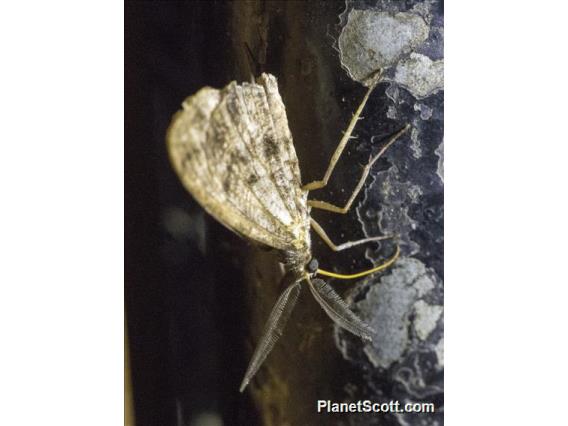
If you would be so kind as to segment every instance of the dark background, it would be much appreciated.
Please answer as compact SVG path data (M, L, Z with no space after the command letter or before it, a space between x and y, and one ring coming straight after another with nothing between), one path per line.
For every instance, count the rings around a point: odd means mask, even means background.
M172 114L178 109L184 97L206 85L221 87L233 78L232 67L228 62L230 46L225 23L227 6L220 2L127 2L125 12L125 99L126 103L125 168L126 305L136 420L139 425L164 425L187 424L201 412L214 412L237 422L240 410L247 406L247 399L235 393L247 362L241 346L243 328L236 313L241 303L239 274L226 259L224 241L243 244L207 216L183 188L169 165L165 145L165 132ZM204 246L205 239L216 242Z

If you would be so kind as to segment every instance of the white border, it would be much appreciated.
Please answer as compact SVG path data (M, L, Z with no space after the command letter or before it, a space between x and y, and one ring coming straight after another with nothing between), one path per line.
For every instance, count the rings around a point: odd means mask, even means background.
M0 424L108 425L122 422L123 271L123 3L109 2L3 2L0 10L1 72L0 85L1 149L0 160L1 215L0 320L2 347L0 355ZM567 146L566 135L566 6L561 2L554 3L477 1L473 2L446 2L446 166L446 422L451 425L508 424L556 424L563 415L568 353L565 334L567 294L566 227Z
M543 4L525 1L476 1L472 2L446 2L445 36L446 48L445 236L445 262L446 420L448 425L515 424L560 424L564 418L568 352L566 342L568 289L567 259L567 175L566 98L566 6L561 1Z
M123 4L119 2L14 2L2 2L0 9L0 127L1 131L0 172L1 197L0 316L0 425L102 425L121 424L123 413L123 122Z

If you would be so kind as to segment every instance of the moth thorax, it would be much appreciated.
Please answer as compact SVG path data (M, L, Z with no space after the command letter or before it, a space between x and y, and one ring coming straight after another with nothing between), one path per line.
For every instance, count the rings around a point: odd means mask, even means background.
M306 266L309 262L311 258L311 251L304 246L302 249L298 249L288 250L284 252L285 260L284 260L290 269L295 270L300 274L305 272Z
M311 249L309 241L303 240L296 240L295 245L294 255L298 264L304 265L310 261L311 257Z

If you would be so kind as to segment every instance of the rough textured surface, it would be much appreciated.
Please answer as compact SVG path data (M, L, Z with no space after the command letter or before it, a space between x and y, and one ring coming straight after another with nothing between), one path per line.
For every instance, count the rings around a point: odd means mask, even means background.
M251 385L251 394L264 424L411 425L441 425L443 418L443 289L443 171L442 13L439 1L403 2L382 0L378 2L301 2L269 3L256 21L265 23L266 44L251 39L247 44L267 47L267 51L256 55L267 60L262 66L279 77L279 85L285 104L304 183L320 178L340 137L363 94L363 90L351 78L362 81L380 65L385 67L385 81L374 92L355 131L356 139L350 143L328 186L312 197L342 205L359 177L360 169L391 135L407 123L413 126L410 134L393 145L375 166L351 213L344 217L314 210L313 214L335 242L386 234L397 235L404 256L391 271L359 283L331 283L337 290L352 288L349 297L356 310L376 331L374 343L368 344L332 326L319 308L304 291L290 320L285 334ZM251 292L245 297L249 302L251 331L250 346L258 337L270 308L282 289L276 285L278 274L267 253L253 251L247 263L246 281ZM437 413L424 415L318 415L313 407L318 399L348 402L367 399L374 401L433 402ZM392 241L333 254L313 235L313 250L322 267L339 271L357 271L378 263L393 253ZM379 34L375 24L378 20L391 29ZM339 26L329 25L339 17Z
M352 401L369 397L385 403L393 399L403 402L435 402L437 409L441 408L441 397L443 393L443 323L441 319L443 298L441 282L434 272L417 259L405 258L399 261L388 274L364 282L352 293L350 299L356 310L376 331L373 342L365 345L361 350L361 344L340 330L336 329L336 342L345 359L360 367L364 380L357 379L344 386ZM382 424L441 424L442 412L426 415L387 415ZM370 424L360 420L351 420L346 424ZM362 368L369 362L372 368ZM371 421L369 416L365 421Z
M393 80L406 88L417 98L423 98L430 95L443 88L443 60L433 61L427 56L415 53L411 53L410 57L402 61L397 65L395 75Z
M403 9L407 3L381 1L376 8L372 8L361 2L349 3L346 22L339 37L338 43L342 65L353 79L365 84L369 76L379 68L386 70L386 79L393 81L406 88L417 98L423 98L443 88L443 51L442 47L443 29L438 1L417 2L411 7Z
M364 82L380 68L387 68L397 64L402 57L413 51L428 38L428 26L422 17L414 13L401 12L394 14L381 11L352 9L349 13L347 23L343 29L339 38L339 45L342 63L354 80Z
M372 6L366 2L349 3L343 17L348 16L342 37L348 29L352 48L370 51L380 50L367 35L354 39L364 29L349 30L349 23L354 17L365 22L375 22L374 30L380 32L377 17L419 15L428 26L428 36L423 39L415 37L411 40L421 40L410 52L401 47L395 61L385 61L379 64L385 68L385 79L390 82L381 95L379 113L391 120L411 123L412 127L409 140L395 145L386 154L387 159L374 175L374 181L367 185L364 196L356 211L366 235L390 234L397 235L405 257L389 272L361 283L350 296L358 312L378 332L373 342L364 346L337 329L336 338L338 348L356 371L344 386L349 402L367 398L387 402L391 400L434 402L437 412L432 415L388 415L380 419L369 416L351 417L341 423L352 425L382 424L395 425L434 425L443 423L443 55L443 18L439 1L401 2L381 1ZM368 64L356 62L360 54L341 55L343 66L351 71L360 69L359 75L363 75ZM365 256L374 263L378 262L390 245L386 244L378 249L369 248ZM385 133L371 135L371 144L385 140ZM405 23L414 22L420 29L419 21L406 19ZM410 34L423 34L415 28Z
M410 329L411 325L410 316L413 312L417 315L413 326L421 336L424 331L424 324L418 322L418 313L422 307L422 297L436 287L436 283L432 277L427 275L424 265L420 262L410 258L405 258L398 262L391 273L383 277L380 284L371 286L364 299L356 303L357 310L363 312L363 316L377 332L373 337L373 343L365 345L364 351L371 362L376 367L387 368L400 359L407 350L411 337ZM431 333L429 329L425 337Z

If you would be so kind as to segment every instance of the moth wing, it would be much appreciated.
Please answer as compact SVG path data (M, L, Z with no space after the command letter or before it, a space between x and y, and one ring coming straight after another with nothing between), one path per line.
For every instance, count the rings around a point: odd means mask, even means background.
M335 292L331 286L321 279L316 279L312 280L308 280L310 290L316 300L332 320L338 325L355 335L359 336L365 340L372 341L372 337L375 333L374 330L351 311L344 300Z
M284 290L284 291L279 297L271 312L264 329L260 340L256 347L250 362L240 386L240 393L244 390L256 373L278 340L282 335L286 324L291 314L300 293L301 287L301 281L296 281Z
M245 83L241 86L233 82L221 90L206 87L184 101L182 110L175 115L168 131L167 140L169 155L175 169L184 186L208 212L224 225L236 232L263 244L283 250L295 249L295 242L309 238L309 225L307 203L307 192L302 190L298 163L283 104L277 89L276 79L272 76L264 74L259 78L259 84Z

